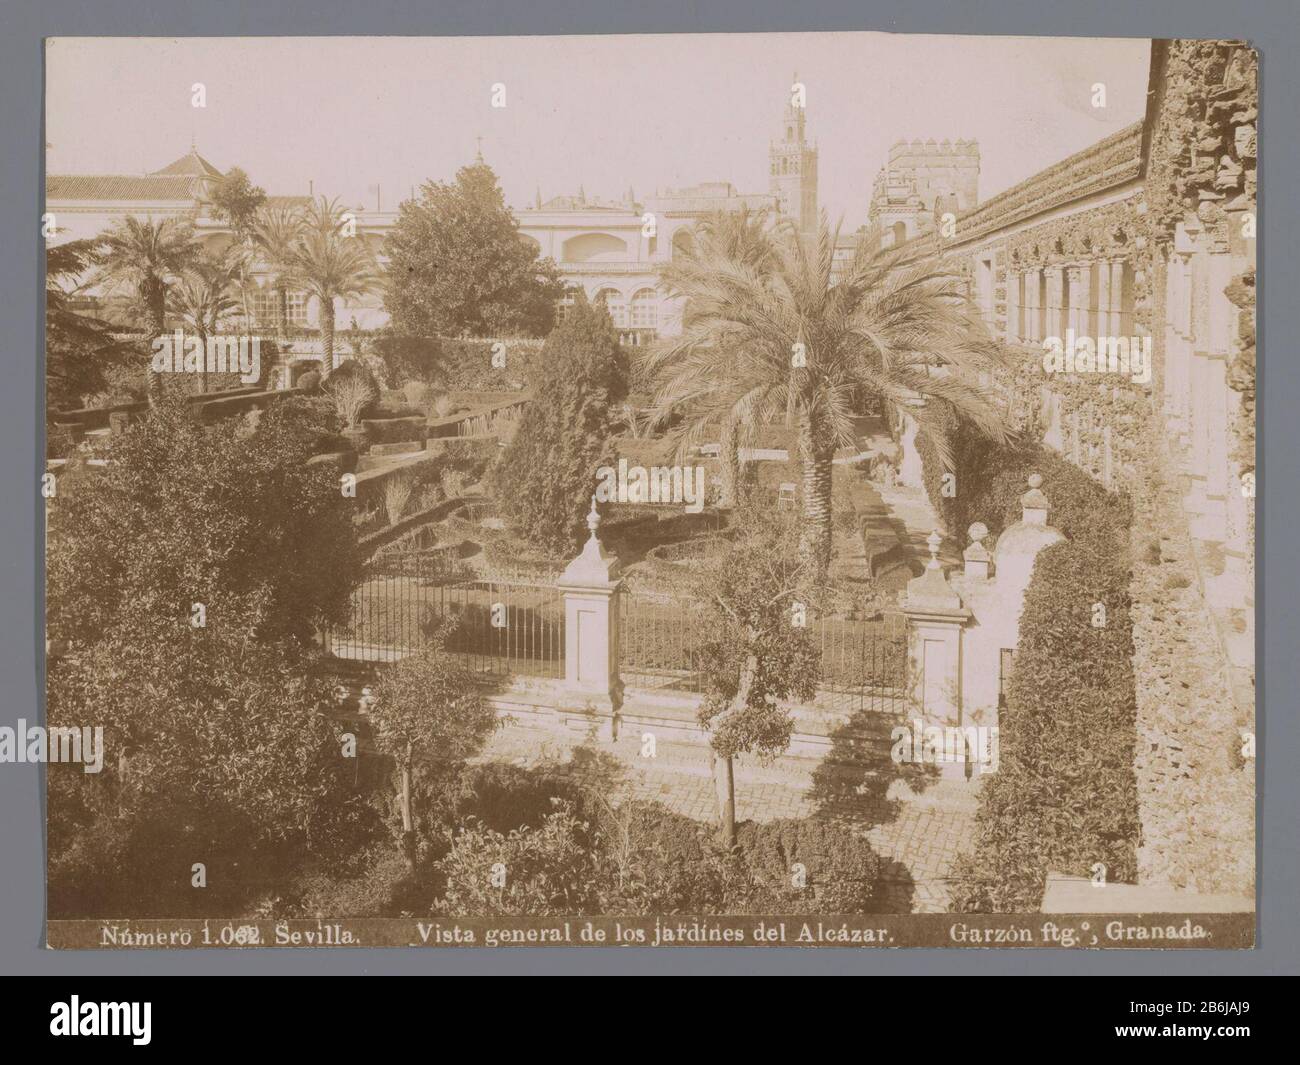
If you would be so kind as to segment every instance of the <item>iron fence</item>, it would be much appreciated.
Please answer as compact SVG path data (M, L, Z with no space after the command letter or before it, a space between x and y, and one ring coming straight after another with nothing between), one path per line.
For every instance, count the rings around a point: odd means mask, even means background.
M445 646L469 672L495 676L513 675L562 679L565 659L565 613L563 595L552 579L470 577L452 551L409 549L405 544L384 549L370 561L363 583L353 592L349 621L329 634L329 647L338 658L388 663L430 647L437 628L450 621ZM820 656L821 674L814 703L816 707L843 712L875 711L887 713L899 711L907 683L907 640L904 616L890 612L861 617L838 614L808 618L808 633ZM691 693L702 692L700 653L709 636L709 620L701 602L689 596L624 589L619 596L619 669L626 688Z
M835 711L899 713L907 683L907 640L905 619L900 613L884 612L860 618L838 615L810 618L806 625L814 646L819 652L821 673L814 702L817 707ZM689 597L625 593L620 596L619 666L625 687L701 693L700 650L709 637L709 623L701 605Z
M888 713L899 712L905 694L907 675L907 637L905 616L896 612L882 612L865 618L821 617L809 620L809 629L814 645L820 652L821 672L816 703L829 709L852 712L866 711Z
M370 562L365 579L353 593L349 623L329 633L329 646L336 657L387 663L431 647L434 632L445 622L455 622L446 635L445 650L459 657L463 668L474 673L500 676L513 675L560 678L564 670L564 606L561 593L552 583L468 578L454 559L437 552L401 551L381 553Z
M698 602L690 598L629 592L625 590L619 597L619 668L625 687L696 692L701 691L698 657L704 639L705 623L704 611Z

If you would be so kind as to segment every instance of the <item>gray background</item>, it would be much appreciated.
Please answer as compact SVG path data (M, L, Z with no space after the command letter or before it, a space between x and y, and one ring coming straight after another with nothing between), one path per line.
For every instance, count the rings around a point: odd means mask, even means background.
M1296 115L1300 110L1296 58L1300 45L1295 0L1250 3L1197 0L1093 0L1089 3L874 0L868 3L770 0L496 0L430 4L284 0L190 4L151 0L0 0L0 280L0 373L0 500L1 723L43 719L39 699L43 669L42 454L43 367L41 363L42 37L64 35L165 36L236 35L437 35L854 30L966 34L1240 38L1262 50L1261 340L1278 341L1260 365L1258 538L1259 594L1260 919L1257 949L1247 952L1175 951L667 949L381 950L56 952L43 949L44 854L40 772L32 765L0 764L0 973L40 974L581 973L1201 974L1299 973L1297 802L1300 731L1296 702L1300 676L1294 626L1299 569L1290 558L1299 521L1296 450L1283 434L1300 406L1300 391L1294 371L1298 312L1296 175L1300 173Z

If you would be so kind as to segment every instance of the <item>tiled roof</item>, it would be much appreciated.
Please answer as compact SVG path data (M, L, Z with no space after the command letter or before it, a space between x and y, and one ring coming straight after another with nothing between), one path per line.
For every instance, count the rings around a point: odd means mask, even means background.
M191 201L195 199L197 179L192 176L178 175L160 176L92 175L68 175L46 174L46 200L103 201L137 200L150 201Z
M223 176L221 171L191 148L190 152L160 170L154 172L149 176L196 176L219 177Z

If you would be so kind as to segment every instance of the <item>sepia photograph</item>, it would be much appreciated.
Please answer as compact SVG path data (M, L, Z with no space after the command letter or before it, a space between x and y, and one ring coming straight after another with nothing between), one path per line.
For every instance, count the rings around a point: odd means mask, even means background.
M48 37L44 47L44 597L46 713L0 731L3 760L45 763L47 945L52 948L615 946L1252 948L1256 940L1255 421L1258 54L1248 39L998 36L820 32L467 37Z

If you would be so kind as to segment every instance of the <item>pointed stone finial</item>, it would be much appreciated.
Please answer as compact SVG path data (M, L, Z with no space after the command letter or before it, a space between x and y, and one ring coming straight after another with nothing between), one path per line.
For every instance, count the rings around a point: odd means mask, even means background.
M1039 473L1035 472L1028 476L1029 491L1021 497L1023 520L1025 524L1046 525L1049 506L1048 499L1041 489L1043 478Z
M601 519L596 507L596 498L593 494L591 507L586 520L590 534L580 554L572 560L562 576L560 583L564 587L587 586L603 587L618 579L620 564L616 556L608 553L598 537L597 532Z
M939 549L942 543L942 536L934 529L926 540L931 556L922 575L909 581L903 599L904 609L925 613L939 612L945 614L963 610L961 600L949 583L938 557Z
M942 537L937 530L933 530L926 540L931 556L926 569L939 569L941 564L938 557L939 549L942 543Z

